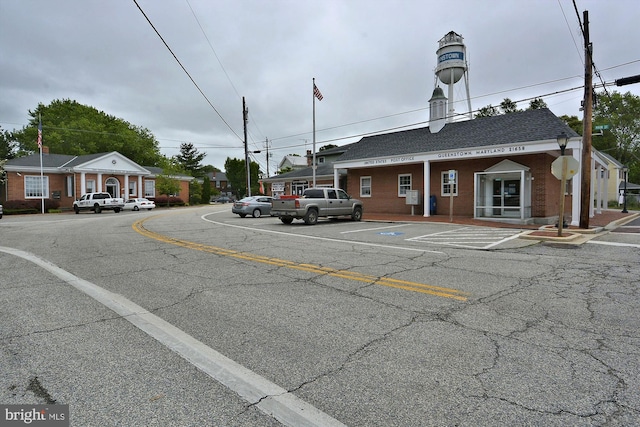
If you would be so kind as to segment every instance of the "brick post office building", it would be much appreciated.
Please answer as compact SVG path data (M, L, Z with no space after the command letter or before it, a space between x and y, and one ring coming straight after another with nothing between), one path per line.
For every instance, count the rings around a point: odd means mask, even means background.
M463 121L447 123L440 117L432 117L427 127L366 137L345 147L344 151L332 164L335 186L342 186L350 194L363 200L365 212L390 213L394 214L449 215L452 195L454 215L497 221L548 224L558 221L560 201L560 181L551 173L551 164L560 154L557 138L561 133L569 137L565 153L580 163L582 156L582 137L548 109L537 109ZM568 181L565 190L565 218L573 225L578 225L580 216L580 188L581 178L579 169L577 174ZM592 171L591 200L591 216L595 215L593 207L596 203L600 206L607 201L594 189L608 186L609 174L597 173L607 167L595 151L589 166ZM414 197L417 191L418 205L408 206L407 193ZM279 178L271 177L270 182Z

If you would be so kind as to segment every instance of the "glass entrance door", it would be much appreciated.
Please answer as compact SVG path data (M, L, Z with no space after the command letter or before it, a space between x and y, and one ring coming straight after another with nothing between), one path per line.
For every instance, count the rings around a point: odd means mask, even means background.
M519 216L520 208L520 179L500 179L498 178L493 181L493 194L492 198L493 206L493 216L508 216L510 217Z

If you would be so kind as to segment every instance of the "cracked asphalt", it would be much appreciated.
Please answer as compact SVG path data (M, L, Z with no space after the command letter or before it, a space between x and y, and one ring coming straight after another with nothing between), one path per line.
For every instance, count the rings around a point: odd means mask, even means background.
M392 229L404 235L381 235L372 224L322 220L315 226L285 226L273 217L239 219L224 206L145 212L4 217L0 225L0 246L31 252L78 277L124 297L347 426L640 426L640 248L594 245L566 248L513 240L507 246L487 252L407 240L449 230L449 224L422 224ZM68 402L73 425L180 426L274 426L282 424L206 374L108 308L33 263L0 250L0 404ZM318 268L345 270L359 276L406 281L465 292L469 299L461 301L323 273ZM194 242L191 248L143 236L131 227L142 218L146 229L175 240ZM313 271L254 261L252 257L276 258L297 265L314 265ZM210 246L248 255L244 258L204 251Z

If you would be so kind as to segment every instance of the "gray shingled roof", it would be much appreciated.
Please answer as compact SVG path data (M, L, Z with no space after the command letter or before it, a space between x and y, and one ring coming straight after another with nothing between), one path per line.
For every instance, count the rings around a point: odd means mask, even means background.
M283 174L272 176L265 180L284 179L305 179L313 177L313 171L311 167L307 167L307 168L291 171ZM329 176L333 177L333 167L332 163L324 163L317 166L316 173L316 177L323 176Z
M339 162L387 156L392 156L479 147L509 144L532 141L555 140L558 135L564 132L570 137L580 137L565 122L556 116L549 109L538 109L464 121L446 124L440 132L432 134L427 127L367 137L354 144L341 156L335 161Z

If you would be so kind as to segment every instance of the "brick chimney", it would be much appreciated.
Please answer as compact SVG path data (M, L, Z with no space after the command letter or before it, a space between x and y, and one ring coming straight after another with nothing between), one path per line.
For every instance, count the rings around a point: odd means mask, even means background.
M44 155L48 155L49 153L49 147L44 145L42 147L42 152Z

